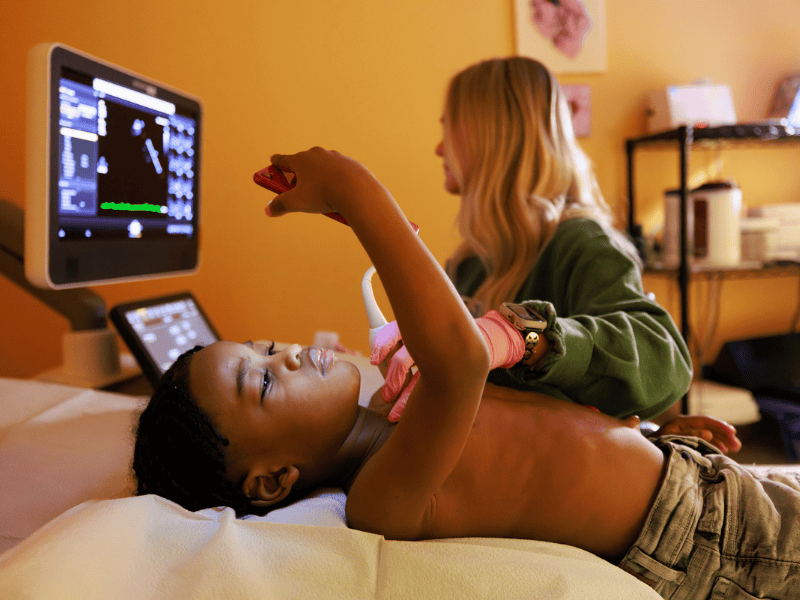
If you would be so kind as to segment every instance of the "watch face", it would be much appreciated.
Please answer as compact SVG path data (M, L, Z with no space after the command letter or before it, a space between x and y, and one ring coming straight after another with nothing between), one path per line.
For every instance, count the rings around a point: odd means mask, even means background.
M516 325L539 330L543 330L546 326L546 320L535 311L522 305L513 303L503 303L501 306L501 313L511 313L504 315L508 318L517 320Z
M522 305L518 304L506 303L505 306L510 310L518 317L522 319L529 320L538 320L531 313L527 308Z

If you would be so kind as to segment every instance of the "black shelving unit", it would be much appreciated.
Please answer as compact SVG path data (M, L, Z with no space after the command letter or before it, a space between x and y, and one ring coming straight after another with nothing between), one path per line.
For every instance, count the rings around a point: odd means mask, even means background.
M629 209L628 222L628 231L633 239L639 239L641 230L636 221L635 209L636 205L634 186L635 177L634 168L634 153L639 148L650 146L665 147L677 147L679 163L680 216L680 261L677 270L673 269L671 273L676 273L680 292L680 327L682 335L688 344L690 333L688 292L692 274L688 238L688 204L689 192L688 183L691 148L696 145L717 145L722 143L736 145L750 142L755 144L790 142L800 143L800 129L795 129L784 121L761 123L746 123L712 127L685 126L655 134L626 140ZM688 407L688 399L684 397L681 410L686 414ZM717 268L716 272L725 271Z

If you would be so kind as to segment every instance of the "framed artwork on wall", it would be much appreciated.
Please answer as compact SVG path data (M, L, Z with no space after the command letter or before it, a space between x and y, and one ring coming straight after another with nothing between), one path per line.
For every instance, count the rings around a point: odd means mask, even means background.
M577 137L588 137L591 133L591 90L588 85L578 84L573 85L562 85L568 102L572 117L572 121L574 132Z
M603 73L607 67L607 52L605 10L605 0L515 0L515 9L517 54L534 58L542 63L555 73Z

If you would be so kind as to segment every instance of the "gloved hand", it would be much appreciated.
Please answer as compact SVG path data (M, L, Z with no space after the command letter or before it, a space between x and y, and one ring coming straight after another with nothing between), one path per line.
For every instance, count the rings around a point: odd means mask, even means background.
M396 350L388 362L384 376L384 384L382 388L382 397L385 402L391 402L397 398L395 405L387 418L392 422L397 422L411 392L419 377L419 371L412 374L409 382L407 380L414 362L404 345L397 348L402 339L396 321L391 321L377 331L370 359L371 365L381 365L387 358L392 351Z
M524 352L524 343L521 333L496 311L492 310L476 320L476 324L483 335L491 354L491 368L509 368L522 360ZM389 360L382 392L383 401L390 402L398 398L388 418L391 423L398 421L413 388L419 377L418 371L408 378L414 363L405 346L401 346ZM377 333L370 360L372 365L380 365L403 339L395 320L382 327Z

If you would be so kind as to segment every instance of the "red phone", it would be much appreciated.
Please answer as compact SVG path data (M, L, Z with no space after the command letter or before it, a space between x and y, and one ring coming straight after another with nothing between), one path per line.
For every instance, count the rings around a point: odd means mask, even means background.
M289 182L283 172L273 165L269 166L256 172L253 176L254 182L265 188L278 194L285 192L294 187L296 183L295 181Z
M269 166L256 172L253 176L254 182L265 188L278 194L285 192L296 186L296 179L289 182L284 173L280 169L273 165ZM324 213L325 215L346 225L349 225L344 217L338 213Z
M265 188L278 194L285 192L296 186L296 178L290 182L282 171L274 165L269 166L256 172L253 176L254 182ZM322 214L345 225L349 225L346 219L340 214L335 212ZM419 232L419 227L412 222L410 223L416 234Z

